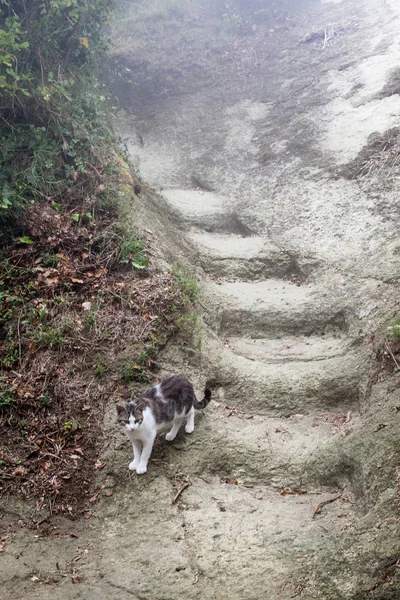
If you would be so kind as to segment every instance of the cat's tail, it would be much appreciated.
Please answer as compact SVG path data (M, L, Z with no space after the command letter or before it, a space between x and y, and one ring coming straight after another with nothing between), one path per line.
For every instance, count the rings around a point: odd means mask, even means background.
M204 396L203 398L200 402L195 399L193 403L193 407L197 410L203 409L208 405L211 400L211 390L207 388L206 388L204 392Z

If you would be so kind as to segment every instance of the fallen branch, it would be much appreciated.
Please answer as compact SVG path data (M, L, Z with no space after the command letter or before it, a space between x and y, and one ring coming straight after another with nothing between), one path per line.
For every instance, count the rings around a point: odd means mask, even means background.
M191 486L192 484L193 483L189 480L183 484L174 497L172 501L172 504L175 504L185 489Z
M314 515L320 514L324 505L331 503L341 498L342 496L342 494L340 494L334 497L320 502L315 509L313 514L313 518L316 516Z

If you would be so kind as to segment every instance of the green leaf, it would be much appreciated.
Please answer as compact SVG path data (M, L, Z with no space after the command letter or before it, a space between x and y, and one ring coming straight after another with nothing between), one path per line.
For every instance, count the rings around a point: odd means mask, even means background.
M134 261L131 262L132 267L136 268L137 269L145 269L147 266L147 264L141 263Z
M75 222L78 222L79 220L80 215L77 213L75 213L71 215L71 219Z
M19 238L19 240L21 243L28 244L32 244L34 243L32 239L27 236L22 236L24 237Z
M0 209L8 209L11 205L12 204L11 201L6 198L2 198L0 204Z

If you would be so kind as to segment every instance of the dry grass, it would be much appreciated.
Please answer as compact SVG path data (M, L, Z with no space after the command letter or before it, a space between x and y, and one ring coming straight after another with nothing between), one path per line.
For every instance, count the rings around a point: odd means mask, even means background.
M34 206L24 219L23 232L33 243L21 243L18 239L7 250L7 259L1 263L2 279L0 304L0 495L14 494L22 498L35 498L37 507L73 515L83 510L91 494L96 468L105 402L112 398L128 395L130 380L151 381L155 355L177 329L177 318L184 310L185 301L173 275L154 272L150 259L146 269L133 269L130 263L120 263L119 258L124 236L117 235L119 241L105 246L98 243L98 239L119 227L114 214L103 212L88 222L73 222L68 210L59 212L44 204ZM141 257L148 254L140 243Z
M352 162L342 168L340 175L348 179L355 179L370 178L391 180L398 175L400 164L400 128L393 128L382 134L376 134L369 142Z

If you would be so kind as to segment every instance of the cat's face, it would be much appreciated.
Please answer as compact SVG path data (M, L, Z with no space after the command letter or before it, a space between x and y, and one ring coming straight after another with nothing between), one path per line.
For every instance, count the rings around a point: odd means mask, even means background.
M129 402L126 406L117 405L117 422L126 428L127 431L133 431L139 428L143 421L143 415L144 403Z

